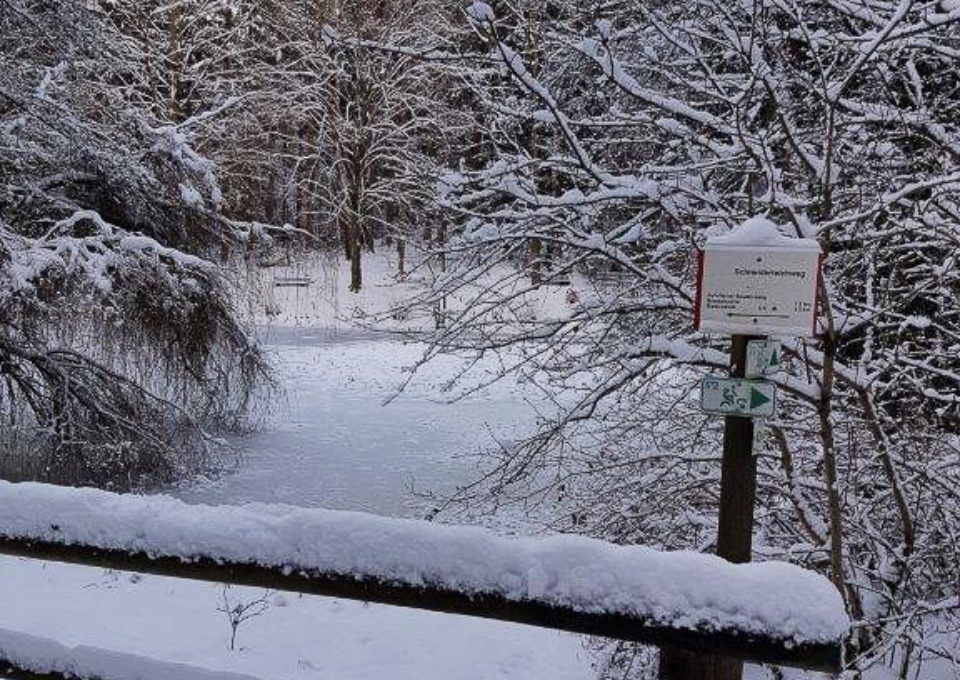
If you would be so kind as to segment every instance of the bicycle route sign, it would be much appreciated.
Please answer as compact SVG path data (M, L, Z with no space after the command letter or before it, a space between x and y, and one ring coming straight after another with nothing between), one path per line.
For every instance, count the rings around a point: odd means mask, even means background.
M753 380L708 376L701 383L701 407L704 412L717 415L731 415L747 417L772 417L776 409L776 386L771 383Z

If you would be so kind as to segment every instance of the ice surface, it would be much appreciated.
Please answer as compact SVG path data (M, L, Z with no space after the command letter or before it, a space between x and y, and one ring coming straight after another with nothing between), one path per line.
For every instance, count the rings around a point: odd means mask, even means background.
M430 506L420 492L451 493L479 475L478 449L531 433L538 409L544 413L549 405L532 406L524 401L535 397L533 388L525 389L512 380L492 385L455 403L444 402L452 393L438 394L439 387L463 362L444 356L423 369L403 393L386 403L406 374L403 369L419 360L426 346L343 331L270 328L263 335L285 394L256 433L229 438L231 448L222 454L227 466L239 455L240 465L224 474L179 487L174 494L187 501L213 504L257 501L364 511L393 515L423 515ZM490 360L484 378L500 365Z

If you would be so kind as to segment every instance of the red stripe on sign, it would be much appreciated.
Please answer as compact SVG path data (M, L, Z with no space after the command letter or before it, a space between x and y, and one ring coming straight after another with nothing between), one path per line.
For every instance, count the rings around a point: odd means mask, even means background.
M701 307L703 292L704 260L704 250L696 249L697 263L697 269L695 289L694 329L699 331L701 314Z
M823 274L825 258L825 254L821 252L818 258L818 264L816 290L816 296L815 300L812 333L815 338L817 334L817 322L822 312L823 300L823 295L821 294L823 287Z

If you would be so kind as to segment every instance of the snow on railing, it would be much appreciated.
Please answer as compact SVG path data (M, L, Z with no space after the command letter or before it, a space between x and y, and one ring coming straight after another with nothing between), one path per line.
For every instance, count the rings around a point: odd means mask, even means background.
M56 641L34 635L0 629L0 678L50 678L55 677L78 678L94 678L104 680L258 680L252 676L229 672L215 671L87 646L68 647Z
M492 618L657 645L666 644L750 660L831 671L840 667L841 643L849 625L840 596L826 578L792 565L776 562L735 565L715 557L691 552L660 552L640 546L618 546L583 537L566 535L537 538L503 538L488 530L349 512L260 504L237 506L190 505L171 497L120 495L97 490L0 482L0 553L71 562L173 576L289 590Z

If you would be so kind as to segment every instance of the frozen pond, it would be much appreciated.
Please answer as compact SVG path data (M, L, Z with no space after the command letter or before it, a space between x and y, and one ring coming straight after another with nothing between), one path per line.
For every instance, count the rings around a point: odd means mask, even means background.
M286 395L260 430L247 436L232 438L224 475L181 490L177 495L189 501L216 503L259 501L366 511L394 515L421 515L426 505L416 493L428 490L446 492L476 476L475 454L479 449L532 428L535 414L515 384L497 384L456 403L447 403L436 389L456 370L457 362L445 359L422 370L410 387L394 400L384 403L422 352L422 347L362 334L286 328L271 330L266 339Z
M322 597L301 596L237 587L228 590L234 604L267 598L267 610L242 625L236 651L228 649L230 629L222 608L227 591L214 584L152 576L138 576L67 564L46 564L0 555L0 627L51 638L68 645L86 645L211 669L244 673L267 680L319 680L327 678L413 680L588 680L596 675L577 635L515 624ZM401 369L417 360L421 348L369 337L289 330L274 333L269 340L287 395L259 433L235 439L227 463L239 456L239 466L212 480L198 482L176 494L194 502L227 503L262 501L369 510L382 514L419 514L408 487L448 489L472 476L472 462L455 456L475 452L489 437L485 425L488 421L501 435L529 425L530 415L516 386L500 385L457 405L432 402L433 385L448 377L455 364L447 361L429 368L409 392L387 406L380 405L402 375Z

